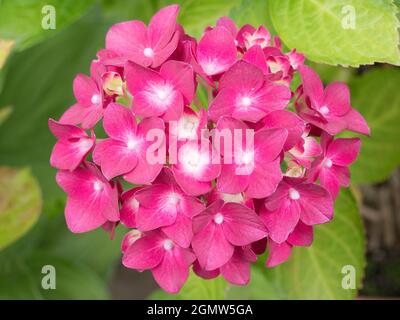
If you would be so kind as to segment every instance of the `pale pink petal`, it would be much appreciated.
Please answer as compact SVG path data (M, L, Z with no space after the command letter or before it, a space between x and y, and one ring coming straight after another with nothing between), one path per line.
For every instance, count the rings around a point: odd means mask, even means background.
M201 39L197 48L197 59L199 64L207 75L215 75L225 71L236 61L236 47L234 39L228 30L224 27L217 27L206 32Z

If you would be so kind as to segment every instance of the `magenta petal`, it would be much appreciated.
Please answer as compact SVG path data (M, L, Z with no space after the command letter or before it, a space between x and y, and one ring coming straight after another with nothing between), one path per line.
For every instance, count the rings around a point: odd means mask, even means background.
M232 257L234 249L233 245L228 242L225 237L222 229L220 225L216 225L213 221L210 221L206 227L202 230L194 235L192 242L192 247L202 267L206 270L213 270L218 268L225 264Z
M120 220L122 224L129 228L136 228L136 218L139 206L139 202L136 200L135 195L136 192L142 188L138 187L137 188L133 188L127 191L122 194L122 205L120 211Z
M354 132L360 133L366 135L370 136L370 129L367 123L363 117L359 112L354 109L351 109L349 113L347 113L344 117L347 123L347 129Z
M256 163L261 162L270 162L275 160L282 151L288 135L288 131L285 129L277 128L275 129L262 129L256 132L254 136L255 160Z
M309 246L312 244L313 240L313 227L311 226L306 225L300 221L299 222L294 230L290 235L288 238L288 243L295 246Z
M154 232L147 234L134 242L133 244L129 246L124 255L122 262L125 267L141 270L151 269L154 268L160 264L164 256L165 251L162 245L163 237L157 232Z
M234 253L232 257L229 262L224 265L220 268L222 276L229 282L236 285L245 285L249 283L250 277L250 263L245 258L242 249L236 248Z
M148 30L149 38L150 43L152 48L156 51L165 47L171 40L172 36L175 31L176 27L176 20L179 10L179 5L170 5L159 10L152 18L149 24Z
M138 93L142 91L148 90L149 86L159 84L164 84L165 80L155 71L132 62L128 62L125 66L125 75L127 83L127 86L129 90L134 96Z
M294 147L300 140L303 133L305 129L305 125L304 121L295 114L295 113L283 110L278 110L270 113L263 119L263 123L266 128L285 128L288 132L288 136L283 148L287 151Z
M127 108L119 104L115 103L111 103L107 108L104 114L104 120L103 125L106 132L111 138L116 139L122 141L127 141L135 136L137 127L135 118L131 111Z
M177 293L185 283L189 275L189 267L191 263L195 260L195 256L187 249L183 249L175 247L171 250L166 251L162 260L160 264L151 271L156 281L160 286L163 289L169 293Z
M155 50L153 61L151 65L152 68L157 68L171 56L177 48L179 43L180 35L180 31L177 29L173 35L170 41L166 46L161 49L159 48L155 48L156 52Z
M128 173L134 169L138 161L136 153L134 150L129 150L126 143L111 139L107 139L100 142L96 147L94 153L94 159L98 162L101 165L101 169L105 177L109 180L115 177Z
M208 271L201 267L197 259L193 264L193 270L195 274L204 279L212 279L217 277L220 273L219 269L212 270Z
M219 89L231 89L240 92L250 93L259 89L263 86L265 78L261 70L255 66L243 60L237 62L221 77Z
M78 167L83 160L86 156L88 152L92 149L94 143L93 139L89 138L82 138L75 142L71 142L62 140L57 142L52 151L50 159L50 164L54 167L63 170L73 170Z
M230 18L225 16L220 18L217 21L216 26L221 27L225 27L231 34L233 38L235 38L237 34L237 30L238 32L235 22Z
M217 189L221 192L232 194L238 193L244 191L248 185L250 180L250 175L237 175L236 171L238 167L234 164L223 164L221 167L221 173L217 180Z
M280 166L280 160L279 158L274 161L266 163L264 162L256 162L254 170L250 177L249 184L245 192L248 197L260 199L268 196L272 194L276 189L279 183L282 179L282 174Z
M174 223L168 226L162 228L162 231L171 239L180 246L185 248L189 248L192 238L193 238L192 223L191 219L181 212L178 212Z
M255 45L245 52L243 56L243 60L248 62L256 66L262 70L264 74L268 74L268 67L266 62L266 58L262 49L259 45Z
M91 78L83 74L78 74L75 78L73 84L73 88L75 97L77 100L79 104L89 107L93 104L91 100L94 95L99 94L99 91L97 86L94 80Z
M106 38L106 49L110 50L118 55L144 66L149 66L152 60L144 55L144 50L147 46L147 26L141 21L134 21L122 22L112 26L107 33Z
M311 68L305 65L299 66L299 71L301 76L303 87L304 93L309 96L313 103L320 107L323 99L324 91L323 85L321 80L317 73Z
M192 66L188 64L183 62L170 60L166 62L162 65L160 70L160 74L176 88L183 95L185 99L185 103L188 104L192 101L195 91L194 74Z
M239 246L243 246L266 237L267 231L261 219L254 211L243 205L236 203L226 203L223 207L220 213L222 214L223 218L222 229L227 240L234 245Z
M342 83L335 82L328 85L325 90L325 96L323 100L322 105L328 108L329 112L337 116L341 116L349 112L351 108L350 103L350 93L348 88L346 84Z
M336 198L340 190L340 185L337 177L334 170L332 170L333 166L332 168L322 168L319 173L319 177L321 185L322 186L329 191L333 199L337 199Z
M49 119L48 124L49 128L54 136L58 139L82 138L88 137L84 130L78 127L73 125L65 124L58 122L52 119Z
M276 243L270 240L269 243L269 254L268 259L266 262L266 267L271 268L283 263L284 262L290 257L292 251L292 247L286 242L279 244Z
M197 59L199 64L207 75L215 75L227 70L236 60L236 48L233 37L227 29L223 27L217 27L206 32L201 39L197 48Z
M67 124L71 124L75 125L80 123L83 129L92 129L101 118L103 114L104 110L102 106L94 105L89 107L85 107L79 104L75 104L68 109L60 118L60 123Z
M138 154L138 160L137 164L133 170L128 173L124 175L124 179L129 182L133 184L148 184L154 181L154 180L159 174L163 167L163 163L150 164L145 158L145 154Z
M333 203L332 198L329 192L324 188L315 184L302 184L304 185L297 186L296 189L300 194L299 203L301 207L301 221L306 224L309 225L319 224L327 222L332 219L333 215Z
M212 185L210 181L201 181L194 178L193 176L186 174L179 170L175 168L173 168L174 178L175 176L176 181L181 188L189 195L194 196L198 196L206 193L210 191L212 187Z
M236 91L233 89L226 89L221 91L220 91L213 101L211 103L209 108L208 113L209 118L215 122L217 122L221 117L226 116L230 116L234 110Z
M332 163L340 166L347 166L355 161L359 153L361 145L361 140L358 138L338 138L333 141L329 146L326 155L326 157L330 159Z
M300 208L298 204L294 201L286 200L286 202L280 206L277 210L273 211L269 211L266 209L260 213L260 216L263 220L269 232L269 236L274 242L279 243L285 242L288 238L290 233L292 233L299 221L300 217Z

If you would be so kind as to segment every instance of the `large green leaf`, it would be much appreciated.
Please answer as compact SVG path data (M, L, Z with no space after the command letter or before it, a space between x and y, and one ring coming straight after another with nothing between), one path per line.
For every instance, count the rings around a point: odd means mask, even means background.
M16 45L18 49L24 49L54 34L76 20L94 4L97 0L82 0L78 1L74 0L0 0L0 38L9 39L16 41ZM55 29L49 29L47 30L42 27L42 19L46 17L47 11L45 6L53 6L55 10L55 20L56 22Z
M270 11L273 23L278 33L289 48L297 48L300 52L304 52L308 58L316 62L321 62L335 65L339 64L343 65L358 66L362 64L371 64L375 62L384 62L394 64L400 64L400 53L398 48L399 40L398 30L399 22L396 16L397 9L392 0L338 0L334 1L328 0L270 0ZM347 26L348 18L354 11L355 23L354 28L344 28L343 24Z
M400 77L400 73L398 69L383 68L368 71L360 77L355 78L350 84L352 95L352 105L361 112L367 121L371 129L371 137L362 137L362 143L360 156L351 168L352 176L352 181L356 183L373 183L380 182L386 179L396 167L400 166L400 144L398 140L400 133L400 93L399 89Z
M40 215L42 202L40 189L36 180L32 175L29 169L14 169L6 167L0 167L0 250L9 245L26 233L35 223Z
M57 118L74 102L72 91L72 82L75 75L80 72L88 73L91 59L95 56L96 51L103 46L105 30L101 17L97 11L86 16L77 23L50 39L37 46L30 48L12 56L2 71L6 72L3 85L3 90L0 95L0 107L13 105L13 112L0 127L0 164L16 166L31 166L34 174L39 179L44 195L44 200L49 200L53 197L61 194L61 190L56 185L54 177L55 171L49 166L49 156L56 139L50 134L47 124L48 117Z

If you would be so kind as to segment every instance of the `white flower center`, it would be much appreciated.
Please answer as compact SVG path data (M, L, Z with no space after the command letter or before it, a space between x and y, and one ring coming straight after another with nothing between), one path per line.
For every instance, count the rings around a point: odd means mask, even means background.
M93 187L95 191L99 192L99 191L103 190L104 186L102 182L101 181L97 181L95 182Z
M289 195L290 199L294 200L298 200L300 197L300 196L299 192L295 189L294 188L290 188L289 191Z
M131 138L130 138L126 144L128 149L131 150L133 150L137 144L137 141Z
M245 107L249 107L251 105L251 101L252 102L250 97L243 97L241 100L241 104Z
M327 115L329 112L329 108L325 106L322 106L319 110L320 113L324 115Z
M101 100L101 96L98 94L94 94L91 98L91 103L95 105L96 105L100 104Z
M153 58L154 56L154 52L152 48L145 48L143 52L144 55L149 58Z
M174 192L173 192L168 195L167 200L168 204L171 205L175 206L179 203L180 199L180 195Z
M224 218L222 214L221 213L217 213L214 217L214 222L217 224L221 224L224 220Z
M331 168L333 164L331 159L327 158L325 158L323 162L323 166L327 168Z
M174 244L172 240L168 239L166 239L165 241L164 239L163 245L164 249L168 251L174 248Z
M132 209L137 210L139 207L139 202L134 198L130 200L129 204Z

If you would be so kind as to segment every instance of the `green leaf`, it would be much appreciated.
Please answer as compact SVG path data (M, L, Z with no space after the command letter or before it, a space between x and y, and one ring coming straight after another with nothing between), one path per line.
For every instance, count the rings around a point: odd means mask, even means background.
M0 95L0 106L13 105L13 112L0 127L0 165L25 166L31 166L34 174L39 180L46 201L63 194L55 182L55 170L50 167L49 159L52 148L56 141L49 131L47 124L48 118L57 118L70 106L74 103L72 88L72 81L78 72L88 73L91 59L95 57L95 52L103 46L106 29L98 11L94 11L67 29L37 46L28 49L11 56L4 69L5 75L2 91Z
M158 8L156 8L150 0L102 0L101 3L103 12L106 18L110 21L114 23L129 20L138 20L149 21L150 17L156 12Z
M48 37L53 35L66 26L77 20L84 13L97 1L95 0L82 0L78 1L74 0L2 0L0 3L0 38L15 40L17 49L24 49ZM48 13L45 6L54 6L55 12L55 20L56 22L55 29L49 29L47 30L42 27L42 21Z
M36 180L32 175L29 169L20 169L20 170L4 167L0 167L0 250L9 245L26 233L36 222L40 214L42 202L41 197L41 192L38 184Z
M361 150L360 155L356 162L351 166L352 180L353 183L375 183L383 181L400 165L400 144L398 140L400 133L400 93L398 86L400 82L400 72L396 69L383 68L369 71L353 80L350 84L352 96L352 104L365 118L371 129L371 137L360 136L362 140Z
M215 25L217 20L222 16L227 16L232 8L239 5L241 1L239 0L185 0L187 1L182 1L180 14L179 15L178 20L184 27L186 32L191 35L197 37L201 35L206 27L210 25Z
M217 278L209 280L205 280L199 277L192 272L184 286L179 293L175 295L171 295L161 290L157 290L151 295L150 295L149 299L158 299L167 300L171 299L182 300L221 300L226 299L229 288L228 284L221 276Z
M346 266L354 266L356 281L356 288L360 289L365 266L365 243L363 229L358 209L354 198L349 190L342 190L335 204L335 215L333 221L325 225L315 227L314 241L311 247L295 247L289 260L280 266L270 269L264 267L265 260L261 260L257 266L264 276L264 280L260 280L260 275L256 273L248 287L244 289L244 294L253 299L351 299L355 297L357 290L342 288L343 277L342 268Z
M312 61L336 65L355 66L377 62L382 62L400 65L400 53L398 48L399 40L398 30L399 22L396 16L397 9L392 0L338 0L334 1L328 0L270 0L270 11L275 28L286 45L291 48L296 48L307 56ZM348 21L354 11L355 22L354 29Z

